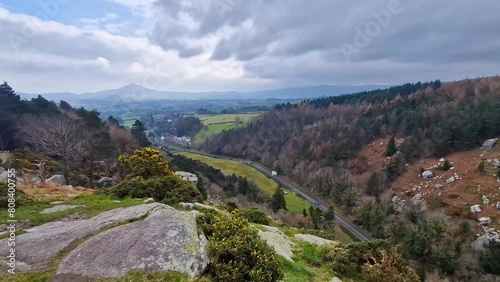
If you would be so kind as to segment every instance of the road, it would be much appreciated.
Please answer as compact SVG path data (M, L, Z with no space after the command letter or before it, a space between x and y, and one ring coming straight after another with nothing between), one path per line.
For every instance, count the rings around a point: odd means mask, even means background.
M246 160L234 158L223 156L215 155L193 150L186 149L184 151L197 154L204 155L209 157L232 160L235 161L242 162L254 168L284 186L293 191L314 205L318 206L322 211L328 211L329 209L323 205L317 200L313 198L306 194L297 187L286 180L278 176L272 176L271 170L259 164L254 163ZM334 212L335 220L360 241L370 241L371 239L367 231L363 230L342 216Z

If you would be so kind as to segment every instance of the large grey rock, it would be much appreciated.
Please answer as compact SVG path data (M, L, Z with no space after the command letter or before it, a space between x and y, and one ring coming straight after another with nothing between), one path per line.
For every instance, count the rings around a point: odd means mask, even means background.
M273 247L277 254L290 261L293 262L292 257L293 255L292 248L295 244L291 241L289 237L287 236L281 231L278 228L269 226L263 226L267 231L258 230L258 234L260 238L266 242L269 246Z
M8 173L9 172L5 171L1 173L0 176L0 182L7 182L8 180Z
M63 211L79 207L81 207L84 205L56 205L56 206L49 208L47 208L40 212L40 214L46 214L53 213L61 211Z
M480 251L485 251L486 249L489 245L491 241L495 241L500 243L500 235L493 229L485 229L485 234L481 236L476 240L472 243L472 246L475 250Z
M173 209L170 207L162 204L154 203L154 204L134 206L132 207L115 209L101 214L90 219L84 220L63 222L57 221L48 223L26 230L27 233L16 236L16 249L25 250L16 253L16 261L27 265L34 268L42 266L53 258L61 251L75 245L81 240L89 237L103 230L111 227L119 223L131 221L141 218L153 211L159 209ZM0 257L7 257L10 248L7 244L7 238L0 241Z
M471 213L475 214L481 212L481 206L479 204L475 204L477 205L470 206L470 209Z
M495 145L496 143L496 139L489 139L484 142L482 148L481 146L481 150L488 150L492 149Z
M10 168L12 165L12 158L10 153L6 152L0 152L0 157L1 161L0 162L0 166L1 166L5 168Z
M168 209L161 209L153 212L143 221L135 222L111 229L90 239L71 252L68 256L64 258L57 271L58 279L64 278L69 281L77 277L83 277L92 279L113 278L121 277L131 271L147 273L152 272L178 272L193 276L203 274L209 262L206 247L207 241L203 234L198 236L195 213Z
M428 170L426 172L425 170L422 174L422 177L425 179L429 179L433 177L433 172Z
M335 241L329 240L316 236L308 234L294 234L295 238L312 244L320 246L324 245L331 244L335 243Z
M60 185L66 185L66 181L63 175L54 175L46 180L46 183L52 183Z

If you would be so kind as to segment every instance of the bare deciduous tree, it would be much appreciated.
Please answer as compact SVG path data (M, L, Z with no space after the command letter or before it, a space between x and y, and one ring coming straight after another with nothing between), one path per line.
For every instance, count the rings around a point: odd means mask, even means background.
M138 148L138 145L135 139L130 132L127 131L113 124L108 124L108 125L110 129L110 133L111 139L116 148L118 148L120 154L132 153L134 150Z
M70 161L78 160L84 155L87 148L88 139L82 126L79 120L73 119L65 115L54 117L39 117L30 115L22 117L18 134L20 139L26 145L46 155L59 158L63 162L64 168L64 173L67 174L67 169Z

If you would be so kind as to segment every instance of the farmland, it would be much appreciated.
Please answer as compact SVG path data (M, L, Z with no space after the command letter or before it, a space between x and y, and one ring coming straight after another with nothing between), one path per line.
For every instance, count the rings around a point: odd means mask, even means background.
M198 115L198 117L202 122L204 126L201 131L198 132L193 139L193 144L196 145L202 144L204 141L212 136L227 130L243 126L247 123L253 118L257 117L261 113L241 113L239 114L229 114L207 115Z

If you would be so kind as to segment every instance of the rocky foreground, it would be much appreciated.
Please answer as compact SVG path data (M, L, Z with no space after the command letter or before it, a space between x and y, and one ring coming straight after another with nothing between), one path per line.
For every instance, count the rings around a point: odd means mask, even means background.
M177 210L167 205L156 203L151 203L130 207L111 210L89 219L69 221L57 221L48 223L26 230L27 233L16 236L17 264L17 272L36 271L45 267L53 261L57 261L58 265L54 281L87 281L96 279L121 277L132 271L145 273L156 272L177 272L194 276L200 275L205 272L209 262L207 251L207 240L203 234L199 234L196 218L200 212L195 210L185 211ZM275 227L263 226L258 235L277 251L277 254L292 262L294 239L321 245L335 242L311 235L297 234L293 240ZM7 239L0 240L0 257L6 257L8 253Z

